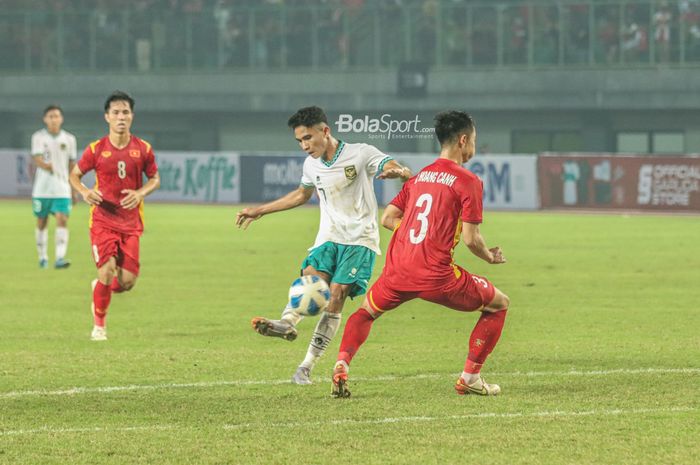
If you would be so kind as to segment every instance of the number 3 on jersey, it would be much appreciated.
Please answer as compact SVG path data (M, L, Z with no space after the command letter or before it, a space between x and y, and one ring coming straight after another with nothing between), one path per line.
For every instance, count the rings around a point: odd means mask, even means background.
M414 228L411 229L409 235L410 241L414 244L419 244L424 240L427 234L428 224L428 215L431 210L433 199L432 195L424 192L418 199L415 206L423 210L417 214L416 218L420 223L420 229L417 235Z
M117 165L118 171L118 175L120 179L124 179L126 176L126 163L123 161L118 161Z

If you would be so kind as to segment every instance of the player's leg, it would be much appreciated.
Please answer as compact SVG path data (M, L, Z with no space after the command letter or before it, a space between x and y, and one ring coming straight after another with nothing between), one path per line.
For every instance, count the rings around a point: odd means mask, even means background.
M397 292L386 285L382 275L370 289L360 308L352 314L346 323L333 373L331 395L335 397L350 397L350 392L347 385L349 368L352 360L369 335L374 321L387 311L394 309L404 302L411 300L418 294L414 292Z
M330 287L330 292L331 296L326 310L322 312L312 335L305 358L299 366L292 380L296 384L311 384L310 373L316 363L325 352L330 342L337 333L341 323L341 313L346 299L350 293L353 285L347 284L340 284L331 282Z
M116 273L116 256L109 256L104 263L98 265L98 278L92 282L93 296L92 310L94 322L93 330L91 336L91 340L96 341L103 341L107 339L106 328L106 318L111 300L111 293L110 284Z
M376 255L373 251L365 247L329 243L324 259L335 258L335 263L319 261L317 269L326 270L333 270L330 286L331 295L327 309L321 315L315 329L308 347L306 356L298 368L292 381L298 384L311 384L310 373L316 363L324 353L330 342L337 333L341 323L341 314L345 301L348 296L353 298L365 294L368 281L371 277Z
M89 230L93 257L97 268L97 279L92 281L93 296L92 303L92 311L94 323L91 339L97 341L106 340L106 318L111 300L111 284L117 271L117 257L119 253L119 247L120 235L113 231L95 226Z
M462 394L474 393L484 395L497 395L501 389L498 385L485 383L481 375L481 370L487 358L493 350L500 338L505 321L509 304L509 298L498 289L494 287L494 298L481 310L481 315L470 336L469 343L469 351L462 375L456 386L457 392Z
M133 289L137 281L138 275L124 268L118 266L116 271L115 276L111 284L111 288L112 292L117 293L127 292Z
M251 323L254 330L264 336L278 337L290 341L296 340L297 334L296 326L303 318L303 316L294 311L288 301L279 320L270 319L263 317L256 317L252 319ZM335 269L335 255L336 251L331 242L327 242L313 249L302 263L301 270L301 275L309 275L314 274L320 277L330 284L331 277Z
M47 227L48 223L48 209L46 204L43 199L33 198L32 203L33 212L37 219L35 231L35 239L39 263L39 267L43 269L48 268L48 231Z
M111 283L111 291L117 293L126 292L132 290L136 283L140 269L140 240L139 236L133 235L122 235L119 245L119 254L117 258L117 268L114 278Z
M476 275L472 275L460 268L460 275L455 282L436 292L429 292L421 293L420 297L433 302L461 311L481 311L481 315L470 336L469 343L469 350L463 372L456 384L455 388L459 394L497 395L500 391L499 385L485 383L481 376L481 368L500 338L509 302L508 297L495 287L485 278Z
M350 317L347 321L341 342L336 362L333 370L331 396L338 398L350 397L350 391L348 385L348 376L351 360L368 337L373 323L382 314L376 313L372 310L367 297L365 297L362 304Z
M61 269L68 268L70 265L70 261L65 258L68 246L69 234L67 226L71 205L71 199L65 198L67 199L55 199L52 211L55 215L56 220L55 241L55 254L56 258L55 263L55 269Z

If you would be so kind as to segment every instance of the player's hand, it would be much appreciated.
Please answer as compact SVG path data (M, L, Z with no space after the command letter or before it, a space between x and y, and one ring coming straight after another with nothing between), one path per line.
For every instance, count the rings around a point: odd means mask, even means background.
M80 193L84 201L90 205L99 205L103 202L102 193L98 190L94 189L90 189L86 191Z
M506 260L504 256L500 247L496 247L489 249L492 255L492 259L490 263L493 264L499 264L506 263Z
M52 165L51 164L51 163L46 162L44 167L42 168L51 174L54 174Z
M250 223L262 217L262 214L257 213L256 209L252 208L245 208L238 212L236 216L236 226L245 230Z
M124 189L120 192L127 195L121 199L120 204L124 209L130 210L135 208L139 206L143 200L143 195L137 191L129 189Z
M408 180L411 176L411 170L405 167L396 168L390 168L383 171L377 176L380 179L385 179L400 178L404 180Z

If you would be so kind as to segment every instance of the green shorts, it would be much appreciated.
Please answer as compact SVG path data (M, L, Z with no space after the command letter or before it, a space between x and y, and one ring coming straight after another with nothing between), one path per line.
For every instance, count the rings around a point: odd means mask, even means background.
M50 214L60 213L69 216L72 208L72 202L70 198L44 198L32 197L32 204L34 215L39 218L46 218Z
M366 292L372 273L376 256L375 252L364 246L339 244L332 242L326 242L312 250L302 264L302 272L308 265L331 276L331 282L339 284L352 284L349 295L352 298L362 295Z

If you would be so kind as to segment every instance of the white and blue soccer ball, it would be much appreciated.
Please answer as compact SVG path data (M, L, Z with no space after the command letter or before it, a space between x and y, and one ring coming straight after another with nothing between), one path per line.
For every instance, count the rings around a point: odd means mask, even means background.
M321 278L315 275L305 275L295 280L292 284L289 290L289 304L292 309L301 315L314 316L326 309L330 298L330 290L328 284Z

